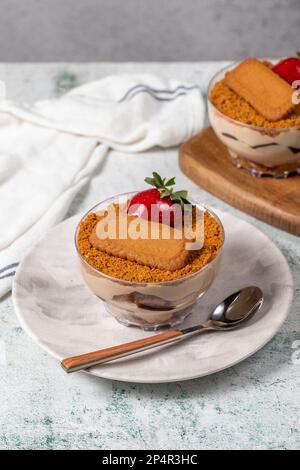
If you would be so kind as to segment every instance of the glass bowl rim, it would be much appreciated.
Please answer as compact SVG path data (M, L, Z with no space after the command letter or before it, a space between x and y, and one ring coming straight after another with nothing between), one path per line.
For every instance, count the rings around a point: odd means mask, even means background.
M208 84L207 93L207 100L210 106L216 111L223 117L227 120L237 125L255 130L261 131L265 133L269 131L272 132L287 132L290 130L300 130L300 125L285 128L271 127L258 126L245 123L234 119L226 115L219 110L212 102L210 98L210 92L213 83L217 76L227 71L242 62L242 60L232 62L225 66L220 69L213 75ZM271 60L269 59L259 59L262 60Z
M124 285L130 285L128 286L138 285L142 286L144 285L159 286L157 285L175 284L181 281L186 280L195 276L206 269L212 262L218 258L223 250L225 239L225 232L224 227L219 217L212 210L201 204L192 199L190 199L192 203L200 207L211 214L218 222L221 228L222 234L222 243L215 257L208 261L203 267L192 273L175 279L163 281L131 281L122 279L117 277L111 276L93 267L84 257L81 253L77 244L77 237L79 230L81 222L86 218L88 214L94 211L99 205L109 201L118 197L134 195L139 191L131 191L117 194L104 199L96 204L91 208L87 211L84 214L80 219L76 227L75 232L74 240L76 251L81 261L89 267L93 271L99 275L103 276L111 281L121 283Z

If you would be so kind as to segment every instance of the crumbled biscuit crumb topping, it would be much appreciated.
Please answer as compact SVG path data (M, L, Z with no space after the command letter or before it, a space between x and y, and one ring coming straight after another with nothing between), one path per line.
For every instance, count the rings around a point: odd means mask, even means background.
M157 282L174 280L183 277L199 270L215 257L221 246L223 240L221 227L217 220L210 214L207 211L204 215L204 225L205 229L204 242L202 249L196 252L192 252L188 263L181 269L174 271L169 271L156 268L151 268L147 266L141 265L136 262L131 261L107 254L92 246L89 240L92 231L100 218L96 213L91 213L80 223L77 241L78 247L80 252L87 262L94 268L110 276L128 281L139 282Z
M225 115L235 120L246 124L269 128L287 128L300 126L300 105L297 105L295 109L285 118L277 121L270 121L256 111L248 102L233 91L225 84L224 79L215 84L210 93L210 99L213 105L221 112Z

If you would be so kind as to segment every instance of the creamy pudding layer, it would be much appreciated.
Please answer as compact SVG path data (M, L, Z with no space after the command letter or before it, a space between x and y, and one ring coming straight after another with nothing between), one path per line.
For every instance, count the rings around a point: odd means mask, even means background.
M295 168L299 168L300 162L300 128L278 128L275 133L267 129L264 131L234 121L226 117L210 104L209 107L209 118L214 129L220 140L228 147L232 157L243 157L263 166L270 167L283 166L292 164Z
M136 325L144 324L148 325L155 324L157 327L167 322L171 326L181 322L190 312L197 299L201 297L211 285L219 268L221 258L217 257L202 270L196 273L191 277L184 277L170 283L142 283L134 282L129 285L124 281L110 279L91 269L82 261L81 266L83 276L87 284L94 294L106 302L109 310L117 317L119 321Z

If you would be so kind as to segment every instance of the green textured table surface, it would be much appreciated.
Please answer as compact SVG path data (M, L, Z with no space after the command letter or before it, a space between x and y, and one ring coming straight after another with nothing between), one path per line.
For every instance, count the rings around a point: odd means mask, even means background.
M175 175L180 186L190 190L194 196L205 204L221 208L251 222L267 234L285 254L293 274L295 286L294 300L289 318L274 339L258 353L242 363L218 374L204 378L180 383L156 385L140 385L102 380L83 374L66 375L55 360L39 348L22 330L15 315L10 294L0 302L0 449L39 449L211 449L215 448L236 449L300 449L300 247L299 238L271 227L234 209L198 188L180 172L177 162L177 149L163 150L155 150L142 154L125 154L110 152L90 183L78 194L69 211L69 216L87 209L100 200L116 192L135 190L140 186L140 181L154 169L166 175ZM59 95L73 86L117 72L150 71L198 83L204 91L211 75L224 64L216 63L122 64L99 63L77 64L0 64L0 80L5 80L8 99L27 101Z

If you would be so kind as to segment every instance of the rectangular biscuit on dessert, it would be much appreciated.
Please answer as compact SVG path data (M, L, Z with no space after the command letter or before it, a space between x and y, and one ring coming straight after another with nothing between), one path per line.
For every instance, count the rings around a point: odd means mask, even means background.
M174 271L182 268L188 263L189 253L185 248L185 240L151 240L139 239L135 240L129 239L101 239L97 237L95 228L90 235L90 241L91 245L102 251L114 256L136 262L142 265L148 266L152 268L157 268L170 271Z
M190 251L186 247L192 240L185 237L183 231L172 227L168 227L168 238L163 238L162 233L162 224L146 220L133 216L127 216L118 211L115 215L116 224L119 228L116 233L116 236L103 236L104 230L104 225L99 221L90 234L89 240L92 246L108 254L121 258L136 262L142 265L148 266L152 268L157 268L170 271L174 271L183 268L188 262L190 258ZM139 231L143 231L147 234L147 238L132 238L127 226L124 232L120 233L120 227L125 227L124 221L120 217L126 217L129 222L138 223L139 227ZM156 239L150 237L151 232L158 234Z
M292 101L292 97L294 90L287 82L274 72L265 64L254 58L249 58L240 63L236 68L226 73L225 78L225 84L241 97L245 99L250 104L262 115L270 121L276 121L283 118L292 111L295 106Z

